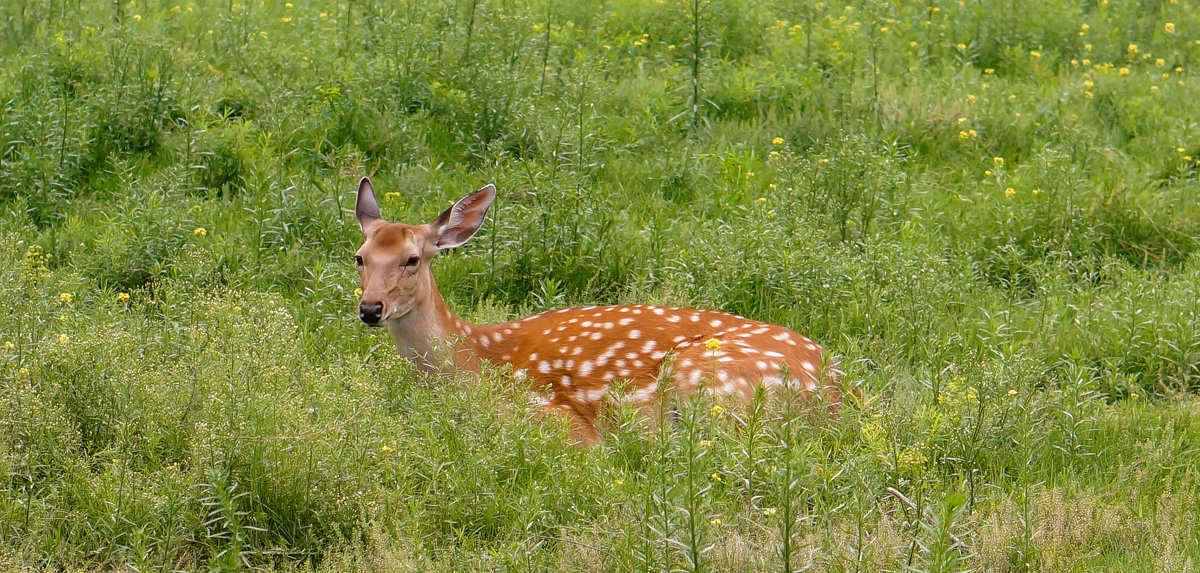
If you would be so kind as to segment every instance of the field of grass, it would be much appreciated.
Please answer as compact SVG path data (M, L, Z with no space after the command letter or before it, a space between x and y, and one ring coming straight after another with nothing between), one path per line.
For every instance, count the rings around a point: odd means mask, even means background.
M0 570L73 571L477 571L1197 571L1200 566L1200 7L1187 0L830 1L738 0L481 1L19 0L0 5ZM602 446L572 448L561 423L536 417L528 393L501 370L451 377L423 376L398 358L386 332L356 322L353 195L360 176L372 175L385 218L420 223L487 181L501 189L490 219L473 242L438 259L434 272L449 303L467 319L491 322L568 304L643 302L716 308L792 327L831 348L866 399L834 419L806 414L787 396L727 411L697 397L679 403L680 421L657 424L618 407L606 415Z

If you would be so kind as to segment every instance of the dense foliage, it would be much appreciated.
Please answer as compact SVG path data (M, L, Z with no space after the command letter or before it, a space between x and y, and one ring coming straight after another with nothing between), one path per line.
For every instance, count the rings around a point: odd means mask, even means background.
M1200 565L1200 165L1200 11L1189 2L671 0L346 1L25 0L0 4L0 529L0 567L18 570L742 570L916 571L1191 570ZM447 377L422 376L398 359L385 332L355 323L353 190L362 174L372 175L386 218L419 223L488 181L501 192L482 234L434 266L443 294L464 317L487 322L569 304L643 301L721 309L792 327L831 347L866 398L834 419L809 413L789 395L739 408L696 398L679 403L680 420L645 420L617 407L607 415L603 446L571 448L560 423L536 417L528 393L501 370Z

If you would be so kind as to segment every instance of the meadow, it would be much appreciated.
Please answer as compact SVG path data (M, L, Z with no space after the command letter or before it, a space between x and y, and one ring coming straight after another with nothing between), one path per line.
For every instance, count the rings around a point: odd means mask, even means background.
M1200 7L1175 0L1004 1L554 0L292 0L17 0L0 5L0 570L24 571L1198 571L1200 563L1200 230ZM679 421L645 420L618 406L605 415L601 446L572 447L561 422L537 417L529 392L502 369L457 376L425 376L399 359L386 332L359 324L353 254L361 237L352 213L356 182L370 174L387 219L424 223L462 195L493 181L500 194L480 235L433 265L442 292L460 316L484 323L574 304L643 302L718 309L788 326L827 345L864 396L835 417L809 415L798 397L782 395L729 409L699 397L678 401Z

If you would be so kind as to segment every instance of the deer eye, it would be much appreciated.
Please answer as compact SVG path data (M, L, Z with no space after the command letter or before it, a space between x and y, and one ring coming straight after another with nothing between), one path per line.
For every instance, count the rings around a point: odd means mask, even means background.
M354 259L357 266L362 267L364 264L363 258L359 255L355 255Z
M407 261L405 265L407 267L414 267L418 264L420 260L419 256L413 255Z

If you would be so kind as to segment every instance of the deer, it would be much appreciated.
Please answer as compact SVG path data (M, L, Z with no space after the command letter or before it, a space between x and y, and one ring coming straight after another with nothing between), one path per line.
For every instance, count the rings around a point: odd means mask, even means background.
M502 367L510 364L514 376L545 394L542 411L566 416L570 439L587 446L602 440L595 423L607 396L619 383L625 392L620 399L650 408L666 390L680 397L702 391L748 403L759 389L785 385L822 400L831 414L841 405L840 371L821 345L787 328L724 312L641 304L578 307L553 310L498 324L472 324L453 313L437 289L430 265L439 252L465 244L481 227L498 192L491 183L455 202L430 223L417 225L384 221L370 179L364 176L358 186L355 214L365 240L354 256L360 280L359 319L367 325L387 327L399 354L427 372L480 370L485 362Z

